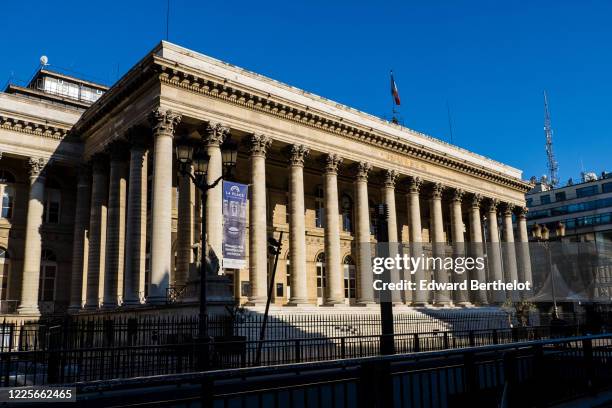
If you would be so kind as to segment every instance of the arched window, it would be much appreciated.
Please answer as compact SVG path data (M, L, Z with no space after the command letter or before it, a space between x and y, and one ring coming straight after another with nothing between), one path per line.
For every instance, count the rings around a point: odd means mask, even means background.
M324 252L317 255L316 262L317 284L317 297L322 298L324 297L324 295L326 284L326 277L325 256Z
M15 189L14 187L15 179L13 175L9 172L4 170L0 170L0 196L2 199L2 207L0 216L5 219L9 219L12 217L12 213L14 204Z
M315 192L315 219L316 227L320 228L324 228L324 191L322 185L317 185Z
M349 195L343 194L341 199L342 217L342 228L344 232L353 232L352 224L353 214L353 205L352 200Z
M39 287L39 301L44 302L53 302L55 299L55 285L58 266L55 254L51 251L46 249L42 251L41 258L41 265Z
M47 223L59 224L60 220L61 200L61 187L55 180L51 179L46 182L45 189L45 199L43 216L43 220Z
M346 299L351 299L356 297L356 293L355 264L353 258L348 254L344 259L343 263L344 277L344 290Z
M7 293L8 281L10 266L10 258L8 253L6 249L0 246L0 300L7 300Z

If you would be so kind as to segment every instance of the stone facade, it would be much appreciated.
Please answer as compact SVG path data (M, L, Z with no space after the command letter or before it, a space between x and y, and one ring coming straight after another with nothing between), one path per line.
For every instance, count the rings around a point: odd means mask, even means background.
M386 203L390 209L390 242L482 242L481 217L504 217L502 240L523 240L526 234L513 235L508 216L524 207L524 192L529 188L520 171L414 131L163 41L89 108L51 109L42 100L40 111L27 118L6 108L11 103L25 112L22 97L0 94L0 149L3 153L0 169L14 172L16 192L11 223L0 222L0 245L11 254L8 298L18 302L20 313L38 314L36 299L39 266L45 248L55 246L58 265L54 300L75 310L165 303L169 292L197 278L194 266L199 258L201 213L206 210L209 248L221 257L222 201L220 186L210 191L204 210L191 182L178 173L173 149L179 138L187 137L197 141L210 157L209 182L222 175L221 143L229 137L240 145L235 180L250 185L248 232L248 269L221 271L231 277L237 301L255 306L265 302L268 268L266 238L284 231L284 241L273 293L275 303L295 306L352 304L365 305L373 302L370 273L358 243L373 240L371 210L375 204ZM56 176L62 188L60 225L51 227L39 222L47 181ZM499 302L484 295L470 299L446 293L435 293L424 298L396 297L393 302L419 305L430 303L441 305ZM55 118L55 126L43 127L44 114ZM24 169L14 170L30 162L29 176Z

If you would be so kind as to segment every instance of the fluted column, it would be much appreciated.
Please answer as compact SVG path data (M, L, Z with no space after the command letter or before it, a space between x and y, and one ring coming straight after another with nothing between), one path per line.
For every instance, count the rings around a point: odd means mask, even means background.
M130 154L129 179L126 231L124 290L124 305L134 305L140 303L141 294L145 289L146 228L147 194L147 150L144 129L132 130L129 139L131 143Z
M99 155L92 157L92 184L90 206L89 235L88 263L87 274L87 284L86 309L92 310L98 308L103 292L104 275L105 261L104 261L106 242L107 211L108 189L108 158L104 155Z
M152 193L151 257L151 267L149 291L147 303L165 303L171 276L171 256L172 204L173 150L173 137L175 129L181 118L179 114L159 108L152 113L151 121L153 126L154 148Z
M501 253L498 224L497 209L499 201L495 199L490 199L488 203L487 214L488 223L487 223L489 235L488 256L489 275L488 276L489 281L503 281L503 277ZM505 299L505 293L501 290L496 290L490 292L489 297L494 304L502 304Z
M465 257L464 232L464 225L462 215L462 200L465 193L460 189L456 189L452 192L450 209L451 217L451 227L453 246L453 255L456 257ZM469 305L469 294L467 290L457 290L453 292L454 294L454 302L459 305ZM452 277L454 282L460 282L467 281L469 286L469 279L468 272L465 271L460 274L456 271L452 271Z
M107 235L103 306L105 308L114 308L118 306L120 297L123 292L125 233L126 199L127 189L127 170L128 146L123 142L114 142L110 148L110 174L107 223Z
M395 258L398 253L399 243L398 235L397 216L395 198L395 185L399 175L397 171L393 170L383 170L383 181L382 194L383 202L387 205L388 213L388 232L389 254L390 257ZM391 282L400 282L400 274L398 268L391 268L390 273ZM400 291L395 290L391 292L391 301L396 304L402 301Z
M340 228L338 196L337 175L338 169L343 160L339 155L330 153L323 157L325 165L324 184L324 218L325 222L324 237L325 255L327 282L325 301L325 305L344 304L344 284L343 271L341 267L340 238Z
M514 207L512 204L507 203L504 207L503 212L503 238L504 242L502 245L504 258L504 276L505 282L511 282L518 279L517 263L515 243L514 236L512 215ZM514 301L518 301L520 296L519 291L510 291L505 295Z
M194 186L188 174L178 174L178 189L177 240L176 244L177 250L177 256L175 272L173 279L173 284L177 286L184 285L187 280L190 266L192 262L193 247L194 207L195 192ZM188 172L192 172L191 165Z
M409 190L408 197L409 229L411 257L419 257L423 254L422 245L423 242L422 237L421 213L420 206L420 191L422 184L422 180L418 177L410 177L408 186ZM423 268L417 268L411 281L415 282L417 288L414 292L407 292L407 296L411 293L412 301L415 306L423 306L427 304L429 296L428 291L418 289L421 281L425 280L425 272Z
M306 264L305 217L304 192L304 183L303 176L304 160L309 153L309 149L302 145L291 145L289 153L289 167L290 171L289 182L289 247L291 260L290 264L291 292L291 296L289 300L289 304L295 305L307 303L308 298Z
M357 303L361 305L374 304L373 275L371 266L370 221L368 190L368 176L372 166L366 162L360 162L356 164L356 175L354 183L355 189L355 206L356 228L355 232L357 273Z
M42 223L43 208L45 185L45 167L47 164L45 160L41 158L30 158L27 164L30 186L26 225L24 257L21 287L21 298L18 310L18 314L31 315L39 315L38 298L41 260L41 237L40 230Z
M482 196L478 194L474 194L471 199L470 204L469 220L470 224L470 242L471 256L474 258L481 258L484 254L482 230L480 207L482 199ZM473 302L479 305L488 305L487 294L486 290L478 290L472 293L472 298ZM486 270L475 268L471 278L476 280L481 283L486 283Z
M527 228L527 207L518 207L516 216L517 218L517 227L519 244L518 246L518 257L519 261L518 276L519 281L524 282L529 282L533 284L529 246L528 242L529 240ZM525 297L526 293L522 293L520 297Z
M84 256L85 252L85 235L88 228L90 204L90 170L88 166L80 166L78 170L78 175L76 205L75 219L74 223L73 236L72 264L70 305L69 308L72 311L77 311L81 309L84 300L82 296L83 290L83 285L86 260Z
M222 182L215 187L207 191L206 210L206 231L209 250L212 249L219 260L219 265L222 265L223 218L223 209ZM229 128L219 123L210 122L207 126L203 137L203 141L206 147L209 158L209 164L207 176L207 183L212 184L223 174L223 169L221 151L220 147L229 134Z
M271 138L260 134L253 134L250 139L251 167L251 197L249 211L249 258L250 268L249 273L251 289L250 304L255 305L265 303L267 296L267 223L266 190L266 154L272 142Z
M445 248L446 244L444 235L444 231L442 207L442 195L445 187L440 183L435 183L431 186L430 209L432 236L431 235L432 248L434 256L445 257ZM434 303L437 305L446 305L450 304L450 292L447 290L438 290L434 292ZM449 282L448 271L443 267L434 269L434 276L437 283L443 284Z

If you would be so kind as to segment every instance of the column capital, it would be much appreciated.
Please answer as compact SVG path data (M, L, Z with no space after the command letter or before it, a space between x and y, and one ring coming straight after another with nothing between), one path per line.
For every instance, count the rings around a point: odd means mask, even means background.
M265 135L261 134L257 134L253 133L248 140L249 150L252 156L261 156L265 157L272 143L272 139Z
M500 203L501 202L497 199L493 198L489 198L487 201L487 210L490 212L497 212L497 209Z
M108 167L108 157L106 154L102 153L97 153L92 156L90 160L92 171L94 173L103 173L107 171Z
M77 186L80 187L89 187L90 185L91 167L89 164L80 164L78 167L78 179Z
M526 219L527 217L528 211L528 207L524 206L516 206L514 207L515 213L519 219Z
M127 161L129 156L129 144L124 140L115 140L108 145L106 149L112 161Z
M437 183L432 183L430 189L430 193L431 199L441 199L443 193L446 188L442 183L436 182Z
M38 158L30 157L26 164L26 168L28 172L30 178L40 177L44 177L44 171L48 161L44 158Z
M508 203L504 203L503 206L503 215L506 217L511 217L513 213L514 207L515 207L514 204Z
M323 156L322 160L324 164L326 173L337 174L339 168L343 161L343 160L338 154L332 153L328 153Z
M131 148L146 148L149 142L150 133L150 129L149 129L144 126L138 125L140 126L135 126L129 129L126 133L126 139L129 143Z
M465 195L465 191L459 188L455 188L451 191L451 195L450 197L452 202L457 202L461 203L463 198Z
M471 208L475 209L479 209L481 204L483 200L483 196L482 195L477 193L473 193L470 200L470 204Z
M204 129L203 140L204 144L210 146L220 146L226 139L229 135L230 131L230 128L218 122L208 122Z
M294 144L289 147L286 152L290 166L298 166L303 167L304 165L305 158L309 156L310 152L309 148L303 145Z
M418 194L422 186L423 182L421 178L419 177L414 176L410 176L408 180L408 184L409 192L412 193L416 193Z
M372 168L371 164L367 162L357 162L359 163L355 163L354 168L355 175L358 181L365 181L367 182L369 174Z
M155 134L173 135L178 125L181 121L181 115L169 109L165 109L158 107L152 111L149 117L149 120L153 128Z
M395 188L396 183L399 176L399 174L396 170L392 170L386 169L387 170L383 170L384 184L385 188Z

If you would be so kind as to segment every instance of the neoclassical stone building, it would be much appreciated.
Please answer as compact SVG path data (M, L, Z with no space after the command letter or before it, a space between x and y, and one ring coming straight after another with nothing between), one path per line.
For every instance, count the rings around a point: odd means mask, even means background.
M206 210L209 247L221 257L223 227L221 186L210 191L205 209L188 177L178 172L174 148L180 138L196 139L210 156L209 181L222 175L221 145L228 137L240 144L235 180L249 185L248 269L223 271L238 302L253 305L265 303L269 264L265 238L284 232L283 249L274 287L275 303L293 305L370 304L374 299L371 269L355 244L372 241L373 205L386 202L390 210L389 242L499 242L527 242L524 193L529 189L519 170L374 116L163 41L109 89L82 82L103 96L95 101L50 102L44 95L0 94L0 136L2 192L12 189L11 216L0 219L0 248L11 268L4 268L2 301L15 301L17 313L32 315L39 313L40 294L48 290L53 303L78 311L167 303L169 290L180 298L180 289L198 277L194 265L200 257L200 214ZM407 294L394 300L409 305L489 304L504 301L486 293L471 293L468 298L448 293L426 293L415 298ZM489 267L489 278L530 280L529 255L518 254L502 268ZM60 222L54 225L47 220L52 193L60 199ZM57 264L57 274L52 279L42 275L49 261ZM483 237L482 217L501 222L490 222ZM513 213L518 227L513 231Z

